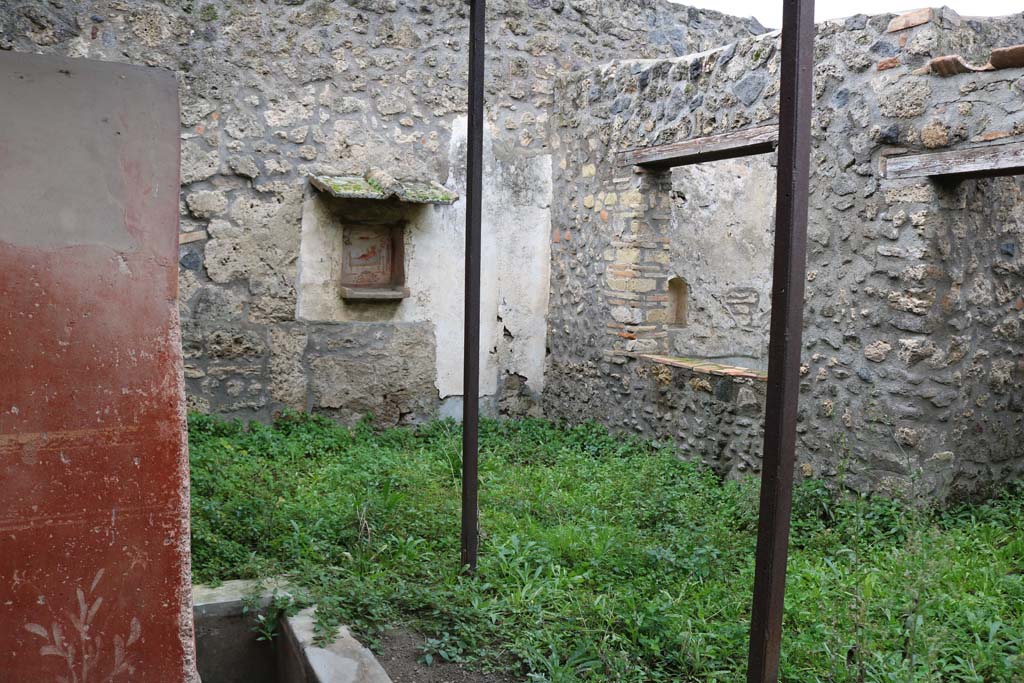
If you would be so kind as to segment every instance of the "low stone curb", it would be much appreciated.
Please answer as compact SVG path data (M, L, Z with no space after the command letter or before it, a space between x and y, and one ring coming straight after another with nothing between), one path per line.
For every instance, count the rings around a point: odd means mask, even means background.
M257 674L263 680L279 683L392 683L390 678L371 651L356 640L346 626L339 627L334 640L323 648L315 644L315 605L284 619L279 625L279 634L269 649L261 648L251 627L255 622L255 615L245 613L246 600L260 584L256 581L240 580L227 582L217 587L193 586L193 602L201 674L205 675L204 683L253 682ZM287 583L277 582L263 592L257 603L258 609L265 609L271 604L274 591L287 592ZM276 673L268 670L276 659ZM208 661L210 657L221 659L217 662Z
M335 640L325 647L314 645L315 607L310 607L287 619L282 625L282 637L290 639L290 643L284 650L291 656L283 663L286 670L291 666L297 668L281 678L285 681L305 681L309 683L392 683L390 678L371 651L356 640L345 625L338 628Z

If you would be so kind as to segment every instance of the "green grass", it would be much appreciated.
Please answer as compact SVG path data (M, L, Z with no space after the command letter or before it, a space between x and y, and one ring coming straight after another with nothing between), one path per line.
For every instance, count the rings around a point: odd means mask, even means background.
M514 671L525 681L739 681L745 669L757 507L756 482L721 482L705 468L679 460L670 448L613 435L594 425L567 428L533 420L481 424L481 554L478 574L470 578L459 573L460 430L451 422L379 432L364 424L350 430L318 418L286 416L271 427L191 416L193 572L198 582L287 574L320 609L324 629L342 620L372 644L387 624L408 624L430 637L423 656L461 662L473 668ZM880 498L835 497L814 482L799 485L795 496L782 669L783 681L1024 681L1024 487L1012 488L991 503L923 513Z

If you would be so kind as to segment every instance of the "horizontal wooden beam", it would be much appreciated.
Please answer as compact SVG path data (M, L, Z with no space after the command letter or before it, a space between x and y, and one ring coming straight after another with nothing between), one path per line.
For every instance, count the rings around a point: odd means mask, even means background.
M674 167L724 159L742 157L773 152L778 142L779 130L777 125L768 125L656 146L626 150L618 154L618 165L623 166L638 166L651 170L662 170Z
M886 157L883 175L888 178L897 179L941 176L958 178L987 177L1024 174L1024 140L1004 144L966 146L947 151L910 154Z
M194 242L208 239L208 234L206 229L182 233L179 233L179 245L185 245Z

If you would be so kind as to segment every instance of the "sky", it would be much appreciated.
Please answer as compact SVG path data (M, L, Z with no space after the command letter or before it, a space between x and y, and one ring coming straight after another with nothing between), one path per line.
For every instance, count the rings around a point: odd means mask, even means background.
M949 6L962 16L1000 16L1020 12L1022 7L1022 0L939 0L919 5L905 5L906 0L817 0L816 5L816 21L845 17L860 13L869 14L894 13L926 6ZM765 26L771 28L781 28L782 0L672 0L683 4L712 9L743 17L754 16Z

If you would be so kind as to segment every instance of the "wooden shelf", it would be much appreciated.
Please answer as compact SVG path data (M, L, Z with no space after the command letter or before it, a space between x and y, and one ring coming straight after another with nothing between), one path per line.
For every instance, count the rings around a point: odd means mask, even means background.
M1008 143L980 145L968 145L952 150L891 156L885 158L884 176L888 178L901 179L942 176L956 178L988 177L1024 174L1024 142L1017 141Z
M618 164L622 166L634 165L650 170L666 170L674 167L701 163L711 161L769 153L776 149L778 142L778 125L768 125L662 145L628 150L618 153Z
M651 354L639 354L640 358L656 363L690 370L697 373L727 377L742 378L763 381L767 381L767 372L756 369L719 363L704 359L694 358L674 357Z

